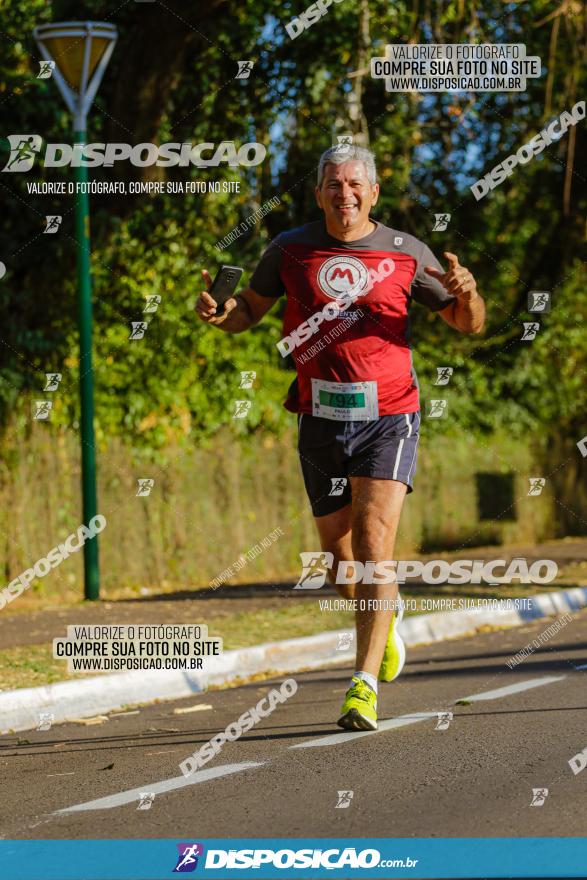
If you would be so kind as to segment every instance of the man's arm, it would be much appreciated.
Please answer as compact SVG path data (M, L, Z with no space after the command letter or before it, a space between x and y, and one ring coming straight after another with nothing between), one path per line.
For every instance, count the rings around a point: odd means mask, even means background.
M472 334L480 333L484 329L485 321L485 303L477 291L476 283L471 271L460 265L456 255L447 252L443 254L449 263L449 271L443 273L432 267L426 267L425 272L438 280L449 294L456 297L456 301L439 311L440 316L452 327L463 333Z
M258 323L267 311L278 301L279 297L273 298L260 295L248 287L237 296L226 301L224 312L216 318L216 302L208 292L212 282L211 277L205 269L202 273L207 287L207 291L202 291L196 305L196 311L199 317L203 322L217 326L226 332L233 333L243 332Z

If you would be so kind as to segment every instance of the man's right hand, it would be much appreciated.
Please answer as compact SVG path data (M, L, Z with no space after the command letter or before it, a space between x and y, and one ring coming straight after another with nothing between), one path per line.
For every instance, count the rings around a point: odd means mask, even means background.
M234 297L229 299L225 302L224 310L220 316L216 317L217 307L217 303L208 292L212 284L212 280L210 275L207 270L203 270L202 273L206 285L206 289L200 293L195 309L198 316L203 322L214 325L218 325L223 323L231 312L237 307L237 301Z

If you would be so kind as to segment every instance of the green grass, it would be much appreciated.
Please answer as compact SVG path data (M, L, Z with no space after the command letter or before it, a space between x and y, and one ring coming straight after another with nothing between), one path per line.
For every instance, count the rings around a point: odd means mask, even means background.
M350 612L320 612L318 603L294 603L285 609L247 612L207 621L210 636L222 637L224 650L247 647L265 642L315 634L327 630L352 628L355 616ZM3 690L40 686L60 681L84 677L79 674L67 674L66 660L57 660L52 657L52 644L21 646L0 651L0 678Z
M57 682L69 677L66 672L65 663L52 658L52 645L44 645L20 646L8 649L0 652L0 680L2 684L2 690L10 690L14 689L40 686Z
M239 440L222 433L210 449L197 444L167 449L165 462L137 461L134 450L117 441L104 442L98 469L100 510L108 523L99 537L102 598L112 600L134 596L146 589L153 593L202 588L232 566L229 583L281 580L299 573L299 550L316 548L316 531L301 477L293 428L278 439L260 432L253 438ZM422 439L416 490L406 501L394 550L399 558L413 558L420 548L461 548L464 557L469 547L495 542L533 544L555 533L558 513L547 490L539 497L527 498L527 476L542 471L529 455L526 443L498 435L483 440L468 434L462 437L427 435ZM26 436L17 432L4 439L3 456L11 463L0 468L0 533L4 540L0 554L6 584L44 556L80 526L79 445L77 438L35 422ZM33 585L15 604L22 607L46 600L62 606L83 594L83 554L77 551ZM492 473L508 470L514 475L517 520L479 520L474 474L480 471ZM137 478L147 474L156 481L150 497L137 497ZM257 555L246 557L256 544L279 529L278 536Z

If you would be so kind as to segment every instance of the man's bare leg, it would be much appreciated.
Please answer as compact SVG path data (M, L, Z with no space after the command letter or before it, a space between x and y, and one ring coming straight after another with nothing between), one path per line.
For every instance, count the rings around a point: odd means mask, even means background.
M407 489L406 485L397 481L364 477L351 477L352 494L351 529L352 554L354 559L363 563L369 561L380 562L393 559L395 542L402 508ZM398 588L395 582L387 584L359 584L355 589L355 597L360 600L388 600L391 610L371 610L358 608L355 613L357 637L356 669L369 673L377 679L393 614L393 603L397 598Z
M352 511L350 503L336 512L319 517L314 517L321 543L321 549L326 552L330 552L334 555L333 567L328 573L328 578L343 598L350 599L355 598L355 584L336 584L336 574L339 560L352 561L353 557L351 534Z
M379 562L393 559L395 540L407 487L398 481L386 480L363 477L351 477L352 493L352 503L333 513L315 519L321 542L321 549L332 553L334 557L333 566L328 578L334 583L339 560L369 562ZM394 610L356 610L357 647L356 670L366 671L377 678ZM342 597L350 599L387 599L391 602L397 599L397 583L388 584L334 584Z

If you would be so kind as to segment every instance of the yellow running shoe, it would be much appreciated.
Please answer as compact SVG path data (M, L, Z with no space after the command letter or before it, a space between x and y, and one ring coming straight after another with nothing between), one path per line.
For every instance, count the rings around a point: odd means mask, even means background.
M398 624L402 621L404 610L404 604L400 599L398 592L397 603L397 610L393 615L384 654L378 676L379 681L390 682L399 676L405 663L406 655L404 642L398 632Z
M341 710L341 715L337 722L338 726L350 730L377 730L377 696L374 690L363 680L353 677L353 684L347 692Z

